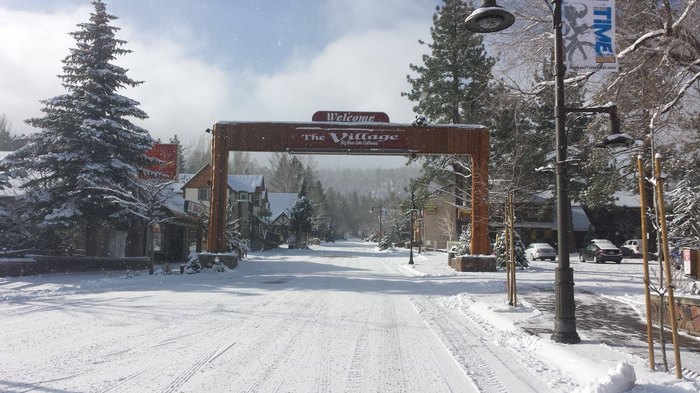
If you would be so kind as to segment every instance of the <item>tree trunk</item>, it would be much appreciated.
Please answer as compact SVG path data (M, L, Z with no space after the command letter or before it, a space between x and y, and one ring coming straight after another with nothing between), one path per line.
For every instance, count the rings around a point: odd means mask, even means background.
M95 222L88 220L85 225L85 252L86 256L97 256L98 244L98 236L97 232L98 230L98 226Z

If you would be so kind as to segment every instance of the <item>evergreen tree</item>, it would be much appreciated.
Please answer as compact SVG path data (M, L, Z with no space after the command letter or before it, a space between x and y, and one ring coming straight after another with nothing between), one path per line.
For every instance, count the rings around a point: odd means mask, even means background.
M494 247L495 248L494 252L499 266L504 268L506 263L508 250L506 246L506 230L505 228L497 235ZM516 266L524 268L529 266L525 253L525 248L518 233L517 232L513 232L515 239L514 249Z
M430 53L423 56L423 65L410 64L410 68L417 76L406 76L411 88L410 92L401 94L415 103L414 111L427 117L430 122L459 124L466 123L484 123L484 103L489 101L491 96L489 84L492 70L495 60L487 55L483 43L483 36L467 30L464 21L473 9L460 0L444 0L443 5L436 8L431 29L432 44L419 40L420 44L428 46ZM422 183L427 184L434 182L443 185L445 190L454 190L455 206L465 205L470 197L466 194L468 186L469 162L466 156L424 156Z
M24 145L22 139L18 137L11 134L11 122L7 119L5 113L0 116L0 151L13 151L19 148Z
M144 119L148 116L138 107L139 103L116 92L120 89L137 86L143 83L127 77L127 70L112 63L118 56L132 52L122 48L126 41L115 38L115 32L120 29L109 24L117 18L107 13L105 2L96 0L92 2L95 9L88 22L79 24L79 30L71 34L78 44L64 60L63 74L58 76L68 93L42 101L44 117L29 119L27 123L42 130L28 138L28 144L6 158L4 165L6 170L23 170L33 176L24 178L25 203L42 228L53 229L70 227L80 223L86 224L87 239L91 239L97 227L107 224L118 226L128 226L139 214L138 198L142 191L137 177L153 161L144 154L154 143L147 131L131 123L128 118ZM90 255L96 251L88 248L86 252ZM94 245L88 241L88 247Z
M313 224L315 228L316 236L325 240L326 233L333 227L333 220L331 216L327 199L320 181L316 181L310 189L309 192L309 198L314 208Z
M678 173L678 177L683 178L678 183L674 185L668 195L670 202L671 218L669 227L672 236L677 237L684 238L688 246L695 247L700 247L700 173L696 170L700 164L700 156L689 154L676 157L675 162L672 161L674 172Z
M314 211L313 205L307 196L306 196L305 189L299 193L299 197L295 203L290 213L290 230L297 235L296 239L298 243L301 243L302 239L308 236L311 232L313 228L313 222L312 222Z
M419 40L420 44L428 46L432 54L423 55L423 65L410 65L411 70L416 73L418 77L406 76L412 91L401 94L416 103L414 111L426 116L431 122L459 124L464 123L479 123L483 121L483 101L488 98L492 67L496 61L487 55L483 43L483 35L474 33L466 29L464 20L473 10L460 0L444 0L443 5L436 8L431 29L432 44Z

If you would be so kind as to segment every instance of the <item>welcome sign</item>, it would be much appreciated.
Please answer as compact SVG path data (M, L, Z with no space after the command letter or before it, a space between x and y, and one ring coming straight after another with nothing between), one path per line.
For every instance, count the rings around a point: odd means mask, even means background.
M403 130L391 128L383 129L341 128L309 127L298 127L290 142L290 149L295 150L334 151L371 151L382 150L388 153L395 152L408 152L409 145L406 134Z
M614 72L618 71L618 65L615 44L615 0L562 0L562 11L564 54L564 60L568 69L579 72L602 71L609 71Z

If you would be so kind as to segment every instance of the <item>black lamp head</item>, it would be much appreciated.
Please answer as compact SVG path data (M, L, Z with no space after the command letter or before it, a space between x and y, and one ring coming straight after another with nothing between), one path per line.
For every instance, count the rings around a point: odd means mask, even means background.
M496 0L482 0L482 5L469 15L466 20L466 28L474 32L481 33L489 33L503 30L513 25L515 18L513 14L496 4Z

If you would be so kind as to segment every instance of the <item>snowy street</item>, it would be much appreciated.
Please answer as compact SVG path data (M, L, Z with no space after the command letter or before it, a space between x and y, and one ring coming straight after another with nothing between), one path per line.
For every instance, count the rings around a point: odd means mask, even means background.
M506 305L504 273L458 273L445 266L446 254L437 252L415 255L416 266L407 266L408 250L378 252L373 243L342 242L298 250L278 249L249 255L236 269L223 273L148 276L144 271L128 276L124 272L44 275L36 277L0 278L0 329L2 336L0 355L0 391L5 392L547 392L597 391L602 392L696 392L700 384L689 376L678 382L671 373L647 371L645 358L628 354L634 351L602 344L593 331L579 330L583 343L570 346L551 342L548 333L534 333L538 324L551 330L552 316L528 303L528 296L540 298L548 294L541 289L553 286L553 262L533 262L530 270L517 272L523 304L515 309ZM571 264L578 273L577 291L608 297L621 307L643 311L640 264L623 261L622 265ZM698 353L683 352L685 369L699 371ZM633 367L632 390L628 369L613 370L623 364ZM631 341L628 346L645 349L645 342ZM669 358L673 359L672 345L668 342Z

